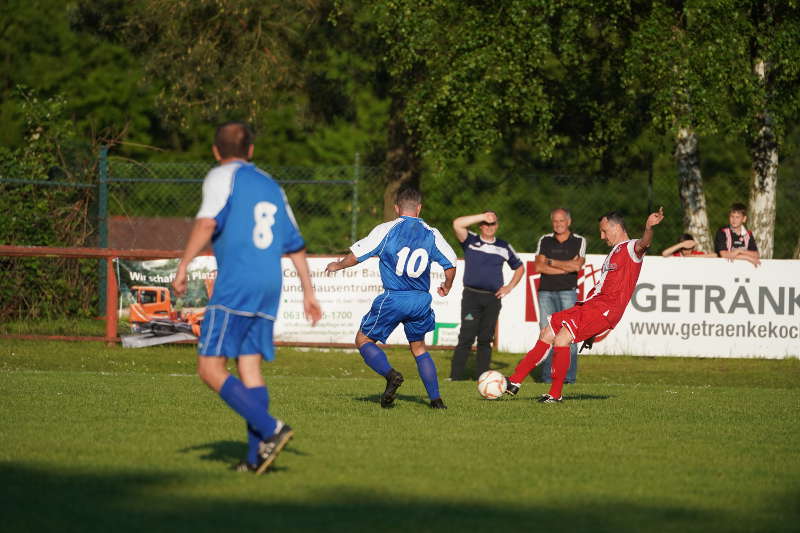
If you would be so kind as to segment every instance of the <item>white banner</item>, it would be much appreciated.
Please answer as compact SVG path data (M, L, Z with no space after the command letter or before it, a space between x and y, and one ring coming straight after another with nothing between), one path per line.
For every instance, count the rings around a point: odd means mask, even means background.
M310 257L308 261L316 294L323 311L323 318L315 327L311 327L303 314L301 286L289 258L283 258L284 280L283 294L275 328L275 340L287 342L353 344L363 316L368 313L372 302L383 291L377 258L371 258L353 267L340 271L333 275L325 275L325 266L337 257ZM429 346L456 345L460 318L461 277L459 273L449 295L443 299L435 292L444 279L442 269L434 263L431 270L431 293L433 297L432 305L436 318L436 329L427 335L425 341ZM387 340L387 344L408 344L401 324ZM458 273L462 272L464 268L457 268Z
M591 353L607 354L697 356L702 357L748 357L781 358L800 355L800 261L782 260L764 260L758 269L744 261L729 262L723 259L712 259L647 256L632 299L620 323L604 338L595 344ZM528 269L523 291L516 290L504 299L500 320L499 344L502 351L521 353L531 348L538 335L538 305L534 304L538 277L533 267L534 254L520 254ZM605 256L589 254L587 260L579 293L592 287Z
M728 262L722 259L672 258L647 256L635 292L621 322L606 337L595 343L592 354L611 354L781 358L800 355L800 261L765 260L759 269L744 261ZM313 329L303 317L300 286L290 260L284 258L284 292L276 328L276 341L352 344L362 317L368 312L372 301L382 290L376 258L331 276L324 275L324 268L333 258L314 257L309 259L313 280L324 314L323 320ZM533 267L534 254L520 254L528 274L513 292L504 298L498 328L499 350L523 354L533 346L539 334L536 295L538 276ZM431 288L437 328L425 338L429 345L456 345L460 319L461 281L463 262L459 261L456 281L450 295L442 299L434 293L444 276L435 264ZM578 294L592 287L605 255L588 255ZM388 344L406 344L406 339L401 326L388 339ZM505 266L506 281L512 272Z

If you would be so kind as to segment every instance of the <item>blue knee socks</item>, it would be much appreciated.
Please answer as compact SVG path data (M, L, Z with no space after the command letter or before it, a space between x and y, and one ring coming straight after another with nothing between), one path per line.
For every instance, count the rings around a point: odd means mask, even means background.
M247 462L251 464L256 464L259 458L258 455L259 444L262 439L262 437L249 422L247 423L248 445ZM264 411L268 412L269 402L269 395L266 386L260 386L247 389L253 399L261 405Z
M359 351L366 364L377 373L385 377L392 368L387 359L385 352L378 347L375 343L368 342L359 347Z
M416 362L419 374L423 382L429 397L432 401L440 397L438 383L437 373L435 365L429 353L425 352L424 354L415 357Z
M230 375L223 384L219 394L222 399L237 413L245 419L256 432L263 436L268 437L274 434L277 424L277 420L268 414L262 402L258 400L252 392L248 389L234 376Z

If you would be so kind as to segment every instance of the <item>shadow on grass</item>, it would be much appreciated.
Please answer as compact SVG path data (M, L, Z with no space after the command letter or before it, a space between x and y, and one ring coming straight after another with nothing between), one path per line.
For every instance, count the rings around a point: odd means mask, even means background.
M607 400L612 398L615 396L609 395L583 394L564 394L563 398L565 402L580 401L586 401ZM534 402L538 402L540 396L526 398L527 401Z
M550 499L542 506L512 506L438 500L341 487L306 491L302 501L255 497L240 499L212 489L197 493L199 480L191 476L135 472L75 472L38 469L20 465L2 464L0 468L0 484L5 490L0 506L5 531L116 532L160 531L201 533L223 531L264 531L287 532L313 531L348 532L373 531L485 531L488 527L501 530L503 525L513 525L521 531L583 531L623 533L646 531L742 531L753 525L763 531L791 531L800 517L795 504L784 507L777 513L751 518L695 508L687 509L664 504L645 505L629 501L608 500L566 504ZM261 488L279 480L268 475L241 480L252 485L251 496L257 496ZM798 493L787 499L796 502ZM219 479L223 487L228 479Z
M406 402L422 404L427 406L428 402L420 396L415 396L399 394L395 398L395 405L398 401L401 402ZM354 398L355 401L374 403L379 404L381 396L379 393L374 395L358 397Z

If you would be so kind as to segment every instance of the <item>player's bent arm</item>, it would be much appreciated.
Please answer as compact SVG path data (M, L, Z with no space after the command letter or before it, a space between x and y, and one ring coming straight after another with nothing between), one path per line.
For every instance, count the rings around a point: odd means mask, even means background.
M326 272L333 273L346 268L351 267L357 264L358 260L354 254L351 252L344 257L337 261L332 262L328 264L326 268Z
M305 249L303 249L287 254L292 261L299 278L303 292L304 304L304 311L314 326L321 318L321 309L316 297L309 270Z
M653 236L654 234L653 227L661 222L664 218L663 211L663 207L660 207L658 211L650 214L647 219L644 232L641 238L636 241L634 249L637 256L642 257L645 253L652 243Z
M203 218L196 218L181 259L179 263L173 286L178 295L182 295L186 288L186 270L189 264L209 243L216 227L216 220L213 218Z
M456 267L451 267L444 270L445 277L445 281L441 284L437 291L438 294L443 297L447 295L452 287L454 280L456 272Z

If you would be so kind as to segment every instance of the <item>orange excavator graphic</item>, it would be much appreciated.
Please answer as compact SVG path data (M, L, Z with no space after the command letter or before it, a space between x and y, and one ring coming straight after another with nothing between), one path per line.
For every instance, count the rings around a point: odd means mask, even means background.
M189 336L198 337L205 310L183 312L174 309L169 288L161 286L131 286L133 301L129 308L129 319L132 331L137 339L135 343L131 338L127 338L127 344L132 346L141 344L145 338L160 337L162 342L148 342L144 345L150 345L177 340L190 340ZM209 299L213 295L214 279L205 279L205 287ZM168 338L177 335L183 338ZM122 338L124 346L126 339Z

